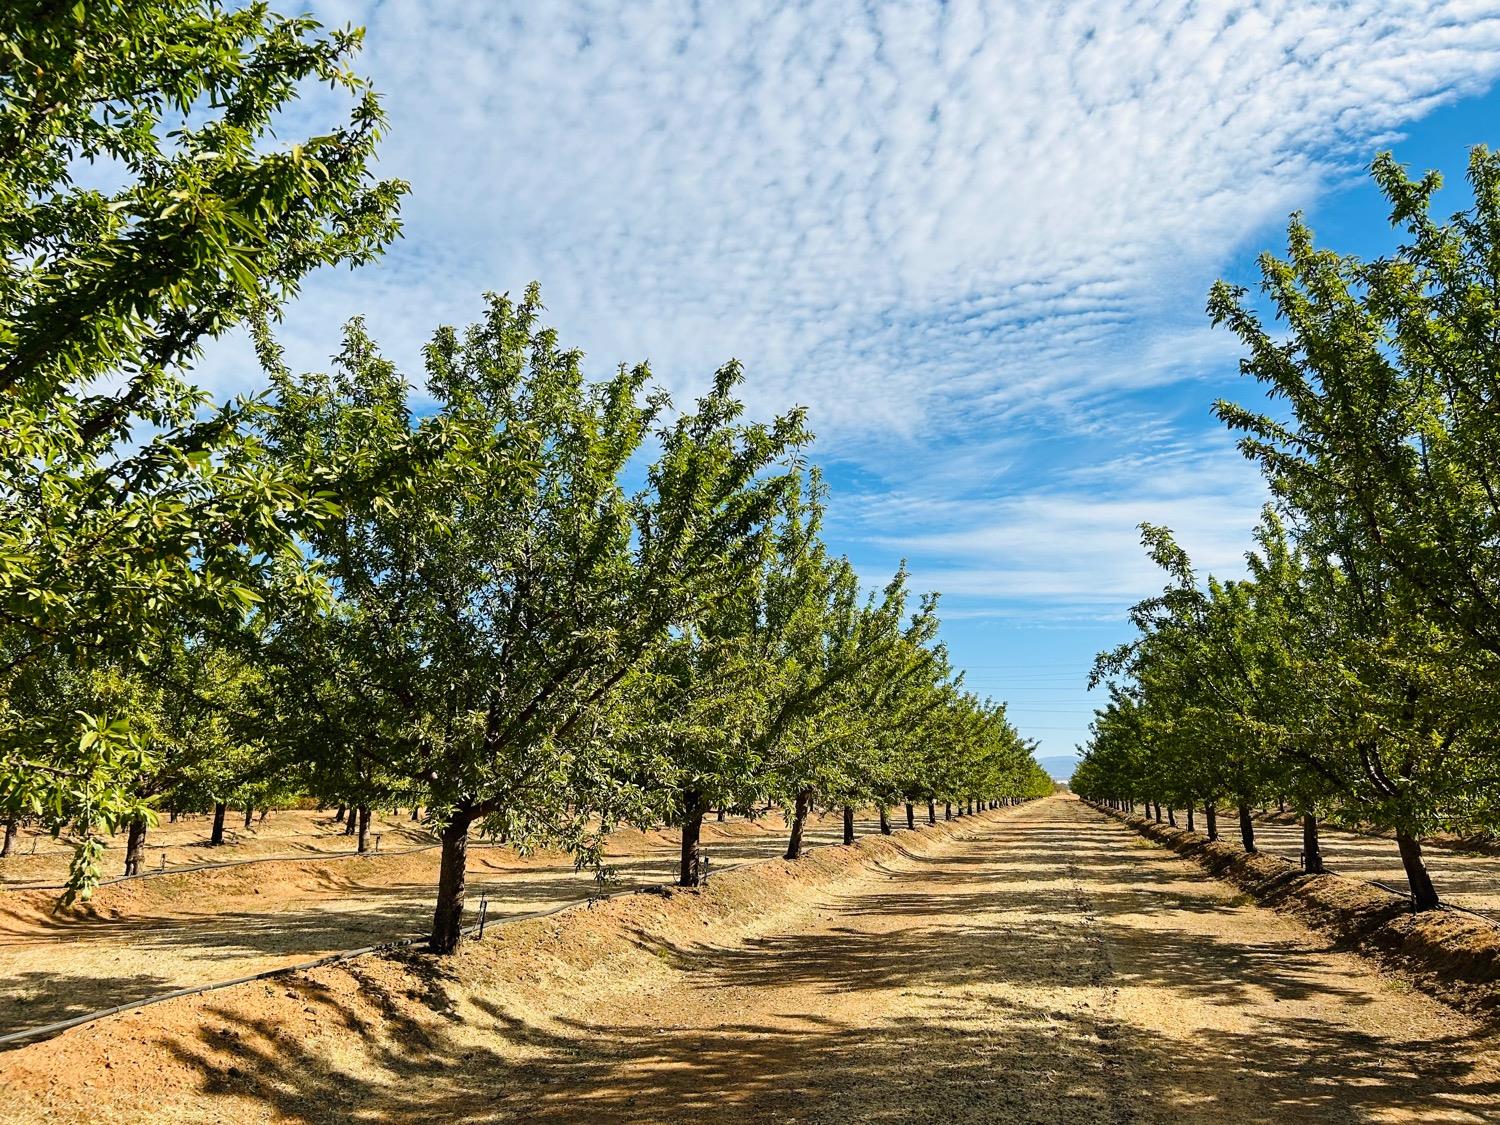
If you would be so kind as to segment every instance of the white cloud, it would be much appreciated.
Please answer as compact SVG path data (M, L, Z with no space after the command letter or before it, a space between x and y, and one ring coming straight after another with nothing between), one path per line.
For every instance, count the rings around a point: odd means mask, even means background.
M565 341L585 346L600 372L644 356L682 394L731 355L746 361L758 412L805 402L825 440L819 451L877 476L837 526L875 549L914 553L920 578L980 603L997 589L1074 614L1099 614L1155 586L1133 531L1142 518L1174 525L1208 568L1236 567L1261 497L1252 473L1221 440L1203 442L1179 412L1129 396L1231 366L1232 340L1203 326L1206 284L1253 235L1348 175L1370 148L1443 102L1484 88L1500 70L1500 0L1217 0L1074 0L912 0L791 2L394 0L313 0L324 20L369 25L364 61L394 119L383 170L412 180L406 239L376 268L318 274L283 328L293 363L320 366L336 347L338 322L358 312L409 370L432 326L474 317L482 289L516 289L538 278ZM221 390L258 381L243 349L223 348L204 368Z
M332 323L361 310L407 359L433 322L470 313L482 288L513 288L540 277L558 323L605 364L650 355L671 384L699 383L728 354L747 360L764 402L807 401L822 429L841 438L874 430L909 433L1037 407L1085 390L1102 357L1142 356L1141 379L1164 379L1159 345L1138 329L1144 317L1200 309L1205 280L1240 240L1309 195L1330 170L1329 152L1401 126L1441 99L1478 87L1500 69L1500 3L1358 0L1343 4L1084 1L1060 6L997 0L713 4L659 0L624 5L593 0L539 4L386 0L380 4L315 3L325 19L368 24L366 59L394 119L384 165L414 182L407 242L382 265L378 284L324 274L288 324L295 353L316 362L331 349Z
M1128 457L1076 473L1064 473L1048 484L991 500L940 501L927 494L869 499L857 519L872 531L865 540L877 549L917 559L912 580L918 589L940 589L965 615L1017 616L1016 603L1045 606L1049 618L1096 619L1119 616L1123 608L1163 583L1140 544L1139 525L1144 521L1173 528L1201 574L1241 575L1252 529L1266 496L1253 470L1226 457L1214 461L1206 448L1184 448L1147 457Z

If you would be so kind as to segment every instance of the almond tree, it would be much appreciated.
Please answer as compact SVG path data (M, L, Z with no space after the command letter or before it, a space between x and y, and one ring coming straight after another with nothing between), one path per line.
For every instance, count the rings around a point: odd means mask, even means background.
M751 811L771 784L776 720L790 700L790 683L797 677L796 653L813 625L826 579L827 554L819 538L825 491L815 470L784 490L781 509L763 531L759 558L736 585L716 591L674 633L641 676L629 705L637 721L639 766L649 781L644 787L661 799L651 819L681 825L680 886L696 886L702 879L701 831L704 815L712 807Z
M1494 374L1500 360L1500 158L1481 147L1470 154L1473 206L1443 224L1430 215L1440 176L1412 180L1387 152L1375 160L1372 172L1408 242L1394 253L1370 262L1320 249L1299 216L1290 223L1287 257L1261 256L1261 290L1285 330L1272 332L1251 308L1245 289L1221 283L1212 292L1208 311L1247 345L1242 370L1266 386L1282 410L1272 416L1221 401L1216 408L1226 423L1245 434L1240 447L1263 469L1336 612L1359 698L1347 701L1344 728L1381 823L1394 827L1418 906L1437 904L1421 863L1420 835L1443 828L1491 826L1500 758L1490 701L1500 680L1500 568L1493 545L1500 520L1500 431L1494 412Z
M533 286L519 302L491 296L486 318L463 333L440 328L427 349L427 391L436 411L370 448L338 491L345 515L308 536L338 599L340 642L372 703L363 752L426 807L443 843L431 949L449 953L461 942L467 840L477 822L517 842L555 842L584 857L597 850L598 832L623 816L638 817L648 802L630 757L632 715L623 707L631 682L708 603L743 582L758 561L762 534L796 481L785 466L805 436L800 411L764 424L740 422L739 367L726 365L692 412L665 422L666 396L649 391L649 370L623 367L605 383L586 382L580 352L560 350L555 332L539 325L540 299ZM320 461L359 424L372 400L393 418L408 410L405 385L354 324L335 378L277 375L286 421L276 441L285 458ZM623 484L627 466L656 444L643 486L632 495Z
M274 313L318 265L367 262L395 235L400 182L376 182L369 171L384 122L374 93L349 67L361 35L275 15L262 2L233 7L197 0L91 5L18 0L0 13L0 304L0 700L0 805L44 815L55 831L71 823L80 833L74 889L86 889L95 825L141 812L129 779L151 765L153 749L117 715L17 710L13 681L33 662L62 659L82 674L101 655L150 650L164 624L197 615L239 617L261 597L271 557L296 558L287 527L322 510L313 481L272 471L243 427L255 403L215 407L189 382L189 368L203 345L258 309ZM299 144L276 132L308 83L326 84L348 96L349 113ZM91 163L107 167L111 188L89 187L74 178Z
M787 654L787 671L761 740L774 755L773 790L793 814L786 859L798 859L807 820L820 798L848 810L864 795L871 745L859 736L858 684L880 677L892 649L901 643L907 598L906 573L903 564L879 598L860 599L857 579L847 560L823 558L799 598L802 623ZM846 810L845 840L852 838L852 818Z

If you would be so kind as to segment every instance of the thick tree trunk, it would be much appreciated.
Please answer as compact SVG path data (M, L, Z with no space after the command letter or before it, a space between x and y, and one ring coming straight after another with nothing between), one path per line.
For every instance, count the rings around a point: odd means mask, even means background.
M909 830L915 830L915 812L913 803L907 802L905 807L907 826Z
M6 818L4 829L3 842L0 846L0 858L9 857L12 853L18 828L18 816L13 814Z
M892 830L888 816L887 808L882 804L879 808L879 822L880 830L883 835L892 835Z
M1285 805L1285 797L1278 797L1278 814L1284 814L1286 810Z
M703 819L706 808L702 793L693 789L683 792L683 820L682 825L679 876L679 886L686 887L698 886L701 880L701 851L700 842Z
M927 803L928 822L931 826L937 823L936 814L936 807L935 800L929 799Z
M253 802L247 802L244 811L244 829L250 829L253 824L254 809Z
M717 812L717 821L723 823L726 819L726 810L722 807L720 807Z
M1154 802L1154 819L1156 824L1161 824L1163 821L1160 802Z
M147 824L145 816L136 816L129 821L128 826L124 871L125 876L141 875L144 865L144 855Z
M346 813L346 805L340 804L337 809L335 817L335 822L340 823L344 821Z
M363 805L358 808L358 831L357 852L363 854L367 851L371 808Z
M217 803L214 807L214 819L211 833L210 846L222 845L224 841L224 825L227 808L226 803Z
M457 949L462 939L462 918L465 904L467 847L470 819L467 813L463 813L442 831L439 885L432 930L429 940L429 951L438 954L447 954Z
M1302 817L1303 839L1303 870L1309 874L1324 874L1323 858L1321 854L1318 824L1316 816L1310 812L1305 812Z
M1167 822L1170 827L1177 827L1173 807L1169 804L1167 807L1166 814Z
M1238 816L1240 833L1243 847L1246 853L1256 853L1254 825L1250 805L1241 802L1238 806Z
M855 842L854 819L854 808L846 804L843 808L843 844L851 845Z
M169 823L176 823L178 819L179 813L177 807L172 807L169 812Z
M419 820L419 814L420 810L418 806L413 806L410 812L410 820L415 822Z
M1216 805L1216 801L1207 801L1205 805L1205 816L1207 836L1210 841L1216 841L1218 837Z
M1403 832L1397 832L1396 838L1404 868L1412 894L1413 908L1418 911L1436 909L1439 905L1439 898L1423 860L1420 840Z
M953 819L952 808L952 802L944 802L944 821L950 821Z
M1195 830L1194 823L1194 816L1195 810L1194 805L1190 802L1186 807L1186 827L1187 831L1191 832Z
M357 833L358 825L358 812L359 806L349 806L343 835L348 836L352 836Z
M793 820L785 859L794 860L800 857L802 849L802 840L813 794L811 789L805 789L798 792L795 799Z

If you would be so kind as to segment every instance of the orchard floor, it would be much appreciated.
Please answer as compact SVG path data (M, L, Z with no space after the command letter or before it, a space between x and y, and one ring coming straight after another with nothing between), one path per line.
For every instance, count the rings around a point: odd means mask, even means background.
M1500 920L1500 855L1479 853L1452 847L1427 845L1423 848L1425 863L1443 901ZM1408 884L1394 839L1324 827L1320 831L1320 847L1327 870L1346 877L1381 882L1406 894ZM1254 824L1257 848L1299 864L1302 846L1302 826L1261 819ZM1238 821L1232 812L1219 818L1220 839L1233 846L1239 846ZM1177 814L1179 825L1184 824L1180 810Z
M337 822L332 810L291 809L271 811L264 819L253 817L251 826L245 827L242 810L227 810L224 844L210 846L212 816L200 813L183 814L174 821L162 813L160 823L148 831L143 866L149 871L276 857L314 858L355 852L355 838L344 833L345 823ZM12 855L0 860L0 887L10 888L64 883L73 853L71 845L33 827L23 826L14 842ZM434 837L423 824L404 815L376 811L370 820L370 846L384 852L401 851L434 843ZM126 833L119 832L104 839L105 849L102 870L105 877L118 876L123 870Z
M0 1058L0 1118L13 1120L186 1121L241 1120L635 1123L1156 1122L1500 1122L1500 1041L1490 1032L1267 909L1072 799L1058 797L968 820L959 832L851 867L815 894L797 895L778 865L725 880L742 902L737 914L711 896L675 898L646 914L652 896L637 896L596 918L588 911L461 953L445 979L472 992L456 999L421 964L373 963L350 992L349 974L233 990L84 1028ZM643 934L600 962L598 926L621 930L623 920ZM545 987L527 984L523 969L550 963ZM517 974L501 988L495 967Z
M184 988L233 979L332 953L422 934L430 924L439 863L437 849L412 853L245 863L205 870L166 874L101 886L85 914L56 912L56 892L18 889L0 894L0 1035ZM471 908L488 895L488 919L502 921L590 898L598 893L675 881L679 846L677 835L666 831L621 831L610 838L607 857L615 877L601 889L590 871L577 872L568 858L552 852L523 857L506 847L470 846L468 876ZM783 853L787 827L776 813L752 823L742 818L705 824L705 842L713 869ZM838 843L843 829L840 817L824 815L807 830L809 846ZM283 814L276 827L283 833L311 814ZM875 821L860 817L858 832L879 831Z

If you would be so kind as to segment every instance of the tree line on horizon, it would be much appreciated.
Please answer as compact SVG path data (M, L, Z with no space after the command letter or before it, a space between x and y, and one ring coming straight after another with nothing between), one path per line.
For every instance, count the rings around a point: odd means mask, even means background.
M616 825L680 825L682 883L700 878L699 830L709 809L786 808L793 859L814 809L907 802L983 804L1050 793L1051 785L999 704L966 690L938 637L937 596L912 597L904 566L873 596L821 537L827 489L804 456L811 437L801 410L750 422L737 396L742 372L730 362L689 410L676 410L642 365L594 382L542 316L539 292L488 297L483 317L464 331L438 327L425 349L422 397L354 319L328 372L290 371L275 338L276 319L315 268L372 263L398 235L405 184L373 172L385 120L376 92L351 68L363 33L280 16L263 3L162 0L75 6L20 0L0 21L0 587L0 817L29 820L75 844L67 896L87 896L98 882L108 834L126 832L126 873L139 873L147 834L160 810L214 810L219 836L227 807L265 808L303 797L348 807L362 834L372 808L420 808L442 851L430 948L448 953L461 941L466 847L474 831L600 863L603 835ZM268 392L214 403L188 377L205 344L239 326L251 331ZM315 84L344 96L348 115L297 144L273 138L303 89Z
M1209 836L1217 838L1217 807L1236 808L1244 849L1255 850L1252 809L1269 801L1289 802L1302 819L1304 869L1321 873L1320 818L1393 833L1417 910L1436 908L1440 899L1423 860L1422 839L1440 833L1487 837L1500 826L1500 727L1494 703L1500 683L1500 156L1480 146L1469 153L1470 206L1443 222L1432 214L1439 175L1412 179L1388 152L1371 166L1402 244L1372 262L1318 247L1301 217L1292 218L1287 256L1262 255L1260 293L1274 323L1263 317L1246 289L1220 282L1209 297L1210 318L1235 332L1246 348L1241 373L1263 385L1272 406L1259 412L1221 400L1214 409L1263 473L1271 492L1241 579L1202 579L1168 529L1142 524L1143 542L1166 576L1165 590L1132 609L1135 639L1097 658L1090 685L1109 689L1072 784L1084 796L1125 805L1148 803L1203 811Z

